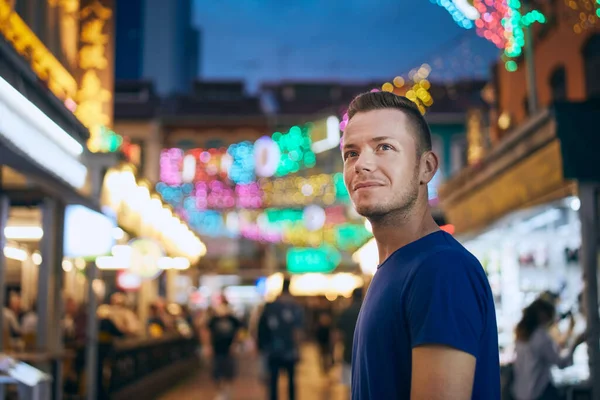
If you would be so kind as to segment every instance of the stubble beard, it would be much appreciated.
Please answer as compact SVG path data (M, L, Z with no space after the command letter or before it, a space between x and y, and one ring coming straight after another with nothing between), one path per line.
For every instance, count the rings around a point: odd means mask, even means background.
M355 207L358 214L368 219L372 224L376 224L380 226L393 226L403 222L411 213L418 199L419 194L418 171L417 169L409 185L409 190L401 195L399 199L395 198L388 202L383 202L361 207Z

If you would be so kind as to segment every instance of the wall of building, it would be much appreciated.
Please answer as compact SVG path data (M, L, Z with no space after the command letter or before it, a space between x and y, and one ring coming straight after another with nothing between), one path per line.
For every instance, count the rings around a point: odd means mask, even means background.
M594 77L586 76L583 50L593 36L600 34L600 23L596 17L596 23L578 34L574 32L574 23L579 18L579 14L570 8L563 1L554 1L549 4L544 12L549 20L546 24L535 26L534 35L535 72L538 97L540 107L548 107L554 101L550 81L553 73L561 67L565 67L567 88L566 99L572 101L581 101L587 99L586 82ZM527 105L527 69L524 61L520 60L517 71L509 72L504 68L502 60L496 70L497 75L499 116L503 111L510 116L512 128L525 120L528 116Z

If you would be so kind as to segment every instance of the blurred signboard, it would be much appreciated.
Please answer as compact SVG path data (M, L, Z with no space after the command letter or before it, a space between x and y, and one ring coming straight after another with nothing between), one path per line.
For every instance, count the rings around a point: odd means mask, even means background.
M315 272L324 273L328 273L333 271L341 263L341 254L333 246L322 246L318 248L291 248L287 251L286 258L287 271L294 274Z
M77 116L90 131L89 148L91 152L101 152L116 151L120 145L120 137L110 130L113 125L114 52L114 21L113 0L80 0L80 38L78 58L78 65L80 72L77 99L78 106L75 112Z

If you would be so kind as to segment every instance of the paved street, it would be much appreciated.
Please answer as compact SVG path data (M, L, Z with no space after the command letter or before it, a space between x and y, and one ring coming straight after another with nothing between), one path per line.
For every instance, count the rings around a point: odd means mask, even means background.
M307 346L303 349L301 362L298 369L297 400L343 400L345 389L340 383L340 368L334 368L328 377L323 375L319 366L317 349L312 346ZM189 399L208 400L213 400L217 394L213 383L210 378L209 367L203 369L175 387L169 392L160 397L159 400L185 400ZM238 378L236 379L232 396L232 400L262 400L267 399L267 395L258 378L259 370L258 360L254 359L244 358L240 360ZM287 400L287 380L283 372L280 381L280 399Z

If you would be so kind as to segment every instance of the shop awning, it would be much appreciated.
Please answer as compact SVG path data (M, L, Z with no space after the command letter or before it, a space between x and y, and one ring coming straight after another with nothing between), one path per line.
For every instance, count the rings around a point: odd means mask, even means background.
M87 207L92 210L100 212L101 208L99 202L82 194L38 165L33 163L16 149L6 145L0 141L0 159L3 165L6 165L18 171L35 183L35 187L13 187L6 184L0 187L0 192L8 193L9 197L14 205L33 205L37 204L43 200L44 195L48 195L59 199L68 204L79 204Z

